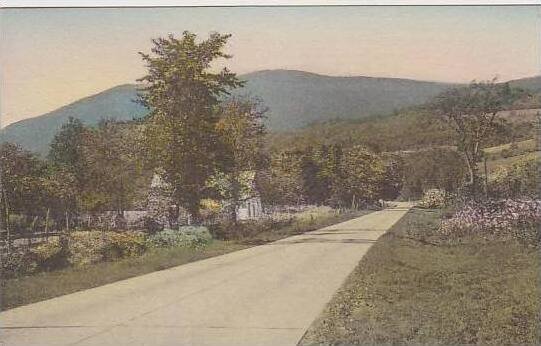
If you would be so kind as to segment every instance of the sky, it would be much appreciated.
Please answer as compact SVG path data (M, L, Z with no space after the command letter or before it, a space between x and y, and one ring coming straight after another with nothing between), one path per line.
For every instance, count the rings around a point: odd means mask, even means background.
M503 81L541 74L541 7L527 6L397 6L349 7L260 7L182 8L0 9L0 127L27 118L40 115L82 98L120 84L133 83L146 72L138 51L149 52L152 39L172 33L179 34L186 30L194 32L204 39L212 31L232 34L226 50L234 56L225 63L231 70L240 74L265 69L294 69L329 75L393 77L452 82L464 82L497 78Z

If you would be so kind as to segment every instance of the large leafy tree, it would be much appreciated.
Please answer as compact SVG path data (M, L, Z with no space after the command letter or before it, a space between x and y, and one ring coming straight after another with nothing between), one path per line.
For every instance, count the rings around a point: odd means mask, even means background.
M218 106L222 98L233 88L240 87L242 83L235 74L224 68L217 72L213 72L212 65L217 59L231 57L222 51L230 35L212 33L208 39L197 43L195 34L185 31L179 40L170 34L167 38L154 39L150 54L140 53L148 69L148 74L139 80L143 85L140 101L150 109L147 123L146 133L147 143L156 162L164 171L164 177L173 189L173 197L177 204L186 208L196 222L200 217L200 202L207 192L206 182L216 169L216 155L219 143L216 125L219 120Z
M511 88L508 83L502 84L493 80L488 82L474 82L466 87L453 88L439 95L431 105L432 111L446 119L450 123L457 133L457 146L464 155L468 173L468 184L471 188L474 196L478 193L479 176L477 166L482 157L482 149L486 142L502 123L498 113L503 110L519 98L522 94L519 90Z

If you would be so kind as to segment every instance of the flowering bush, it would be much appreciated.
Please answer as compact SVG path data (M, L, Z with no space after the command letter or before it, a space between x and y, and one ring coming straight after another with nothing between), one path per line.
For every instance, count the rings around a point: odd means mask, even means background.
M445 206L448 200L448 195L444 190L438 189L428 189L424 194L419 206L423 208L441 208Z
M213 238L206 227L201 227L187 226L185 227L180 227L179 230L166 229L151 236L147 239L150 245L156 247L180 247L184 246L189 247L200 247L209 243Z
M477 234L485 237L492 236L509 236L530 242L536 245L540 242L538 226L541 221L541 200L508 200L492 201L481 203L470 202L453 215L450 219L442 221L440 231L444 234L450 236L462 236L472 234Z

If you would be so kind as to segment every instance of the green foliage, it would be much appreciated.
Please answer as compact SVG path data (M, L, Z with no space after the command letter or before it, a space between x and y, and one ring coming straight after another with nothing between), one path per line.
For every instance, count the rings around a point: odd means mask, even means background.
M401 195L404 198L420 198L426 190L433 189L439 189L451 193L456 192L462 185L465 179L466 171L466 166L463 158L456 150L441 148L433 148L435 149L422 150L404 154L403 158L404 162L403 173L404 180Z
M141 138L137 125L117 122L109 119L103 119L96 129L89 129L83 145L83 153L87 168L85 176L85 190L82 196L84 209L92 211L111 210L122 212L131 206L136 192L137 183L143 176L139 142Z
M68 260L71 265L80 266L101 262L104 258L104 250L107 245L107 232L101 231L74 231L69 236L69 258Z
M404 184L404 159L400 155L389 153L385 154L385 153L381 155L381 157L384 163L385 169L385 174L381 185L380 194L380 198L387 201L396 199L399 196Z
M8 252L3 251L1 255L1 274L2 278L10 278L18 276L27 275L34 273L37 269L37 264L32 256L29 252L24 249L16 249Z
M270 171L261 177L258 183L264 202L271 204L279 204L288 205L306 202L313 204L326 204L336 206L361 206L374 201L384 196L389 196L391 187L397 188L400 183L401 178L397 169L398 162L391 164L387 162L381 157L360 146L356 146L345 149L340 145L327 146L323 145L315 148L309 148L303 151L286 151L271 155Z
M540 196L538 174L539 158L536 156L526 156L508 167L500 166L489 178L489 190L491 195L495 197L506 198L526 197L537 198Z
M385 167L383 162L378 156L359 146L345 150L343 155L338 165L338 169L337 180L333 189L334 198L340 204L348 206L350 203L354 206L369 203L376 200L380 197L381 187L384 181L385 175Z
M246 198L253 194L253 179L246 184L246 172L253 172L261 168L264 163L263 144L265 129L262 121L266 110L261 108L258 103L247 100L232 98L220 106L220 118L216 124L216 128L220 144L217 158L219 173L223 174L226 189L220 190L220 197L231 201L232 220L236 220L236 210L242 198Z
M221 98L231 90L242 85L234 73L229 72L226 68L217 73L212 72L211 65L218 59L231 57L222 51L230 35L212 33L208 39L198 43L195 34L185 31L179 40L170 34L167 38L154 39L151 54L140 53L148 68L148 74L139 80L144 83L141 92L141 102L150 109L146 124L146 139L151 155L165 172L164 177L172 187L175 201L189 211L195 220L199 219L200 200L204 198L207 192L206 182L216 169L216 161L218 138L216 131L216 125L219 120L218 107Z
M342 157L342 147L338 145L327 146L323 145L315 149L309 147L302 155L301 163L303 187L303 192L306 197L306 202L314 204L319 204L328 203L332 197L334 181L337 173L338 165Z
M42 270L47 270L58 269L66 266L68 263L67 259L68 255L67 249L63 246L61 241L59 239L55 239L43 243L31 249L31 253L36 263L38 268Z
M104 258L106 260L111 260L121 258L137 256L141 255L146 251L147 247L146 237L144 233L131 231L126 231L122 232L116 232L108 233L108 240L103 250Z
M257 172L256 179L256 184L259 192L264 203L268 205L288 205L297 204L303 201L303 182L301 174L302 170L301 165L301 152L295 152L285 151L277 153L271 153L269 160L270 160L268 168L260 172Z
M1 214L2 221L5 222L7 217L10 213L16 212L25 213L31 215L38 213L42 206L43 194L41 187L41 180L46 168L42 162L30 153L13 144L6 142L0 145L0 186Z
M272 151L295 150L305 150L311 147L316 148L322 145L328 146L337 145L347 148L357 145L363 146L375 152L391 152L430 146L449 145L454 144L455 134L450 126L442 119L422 109L414 109L404 110L394 115L371 117L356 121L350 120L338 120L315 124L294 132L274 133L269 134L268 144Z
M125 257L137 256L142 254L147 248L146 238L144 234L140 232L130 231L119 232L91 231L76 231L69 234L68 245L69 243L69 256L68 260L71 265L79 266L97 263L106 260L112 260Z
M193 247L198 248L206 245L212 241L212 237L209 231L206 227L198 226L200 227L186 226L187 227L182 227L178 230L166 229L150 236L147 241L152 247Z
M50 145L50 150L48 156L49 160L55 165L63 168L75 176L77 180L78 188L82 190L85 172L87 167L83 158L83 141L87 131L80 119L69 117L67 122L63 124L60 130L58 131Z

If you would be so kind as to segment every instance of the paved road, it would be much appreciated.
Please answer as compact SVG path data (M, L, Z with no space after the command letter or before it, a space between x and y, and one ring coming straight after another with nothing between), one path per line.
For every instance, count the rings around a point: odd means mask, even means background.
M295 345L375 240L406 213L410 205L402 203L393 208L375 212L352 220L298 236L287 238L271 244L255 247L122 281L6 311L0 314L1 339L5 345L170 345Z

